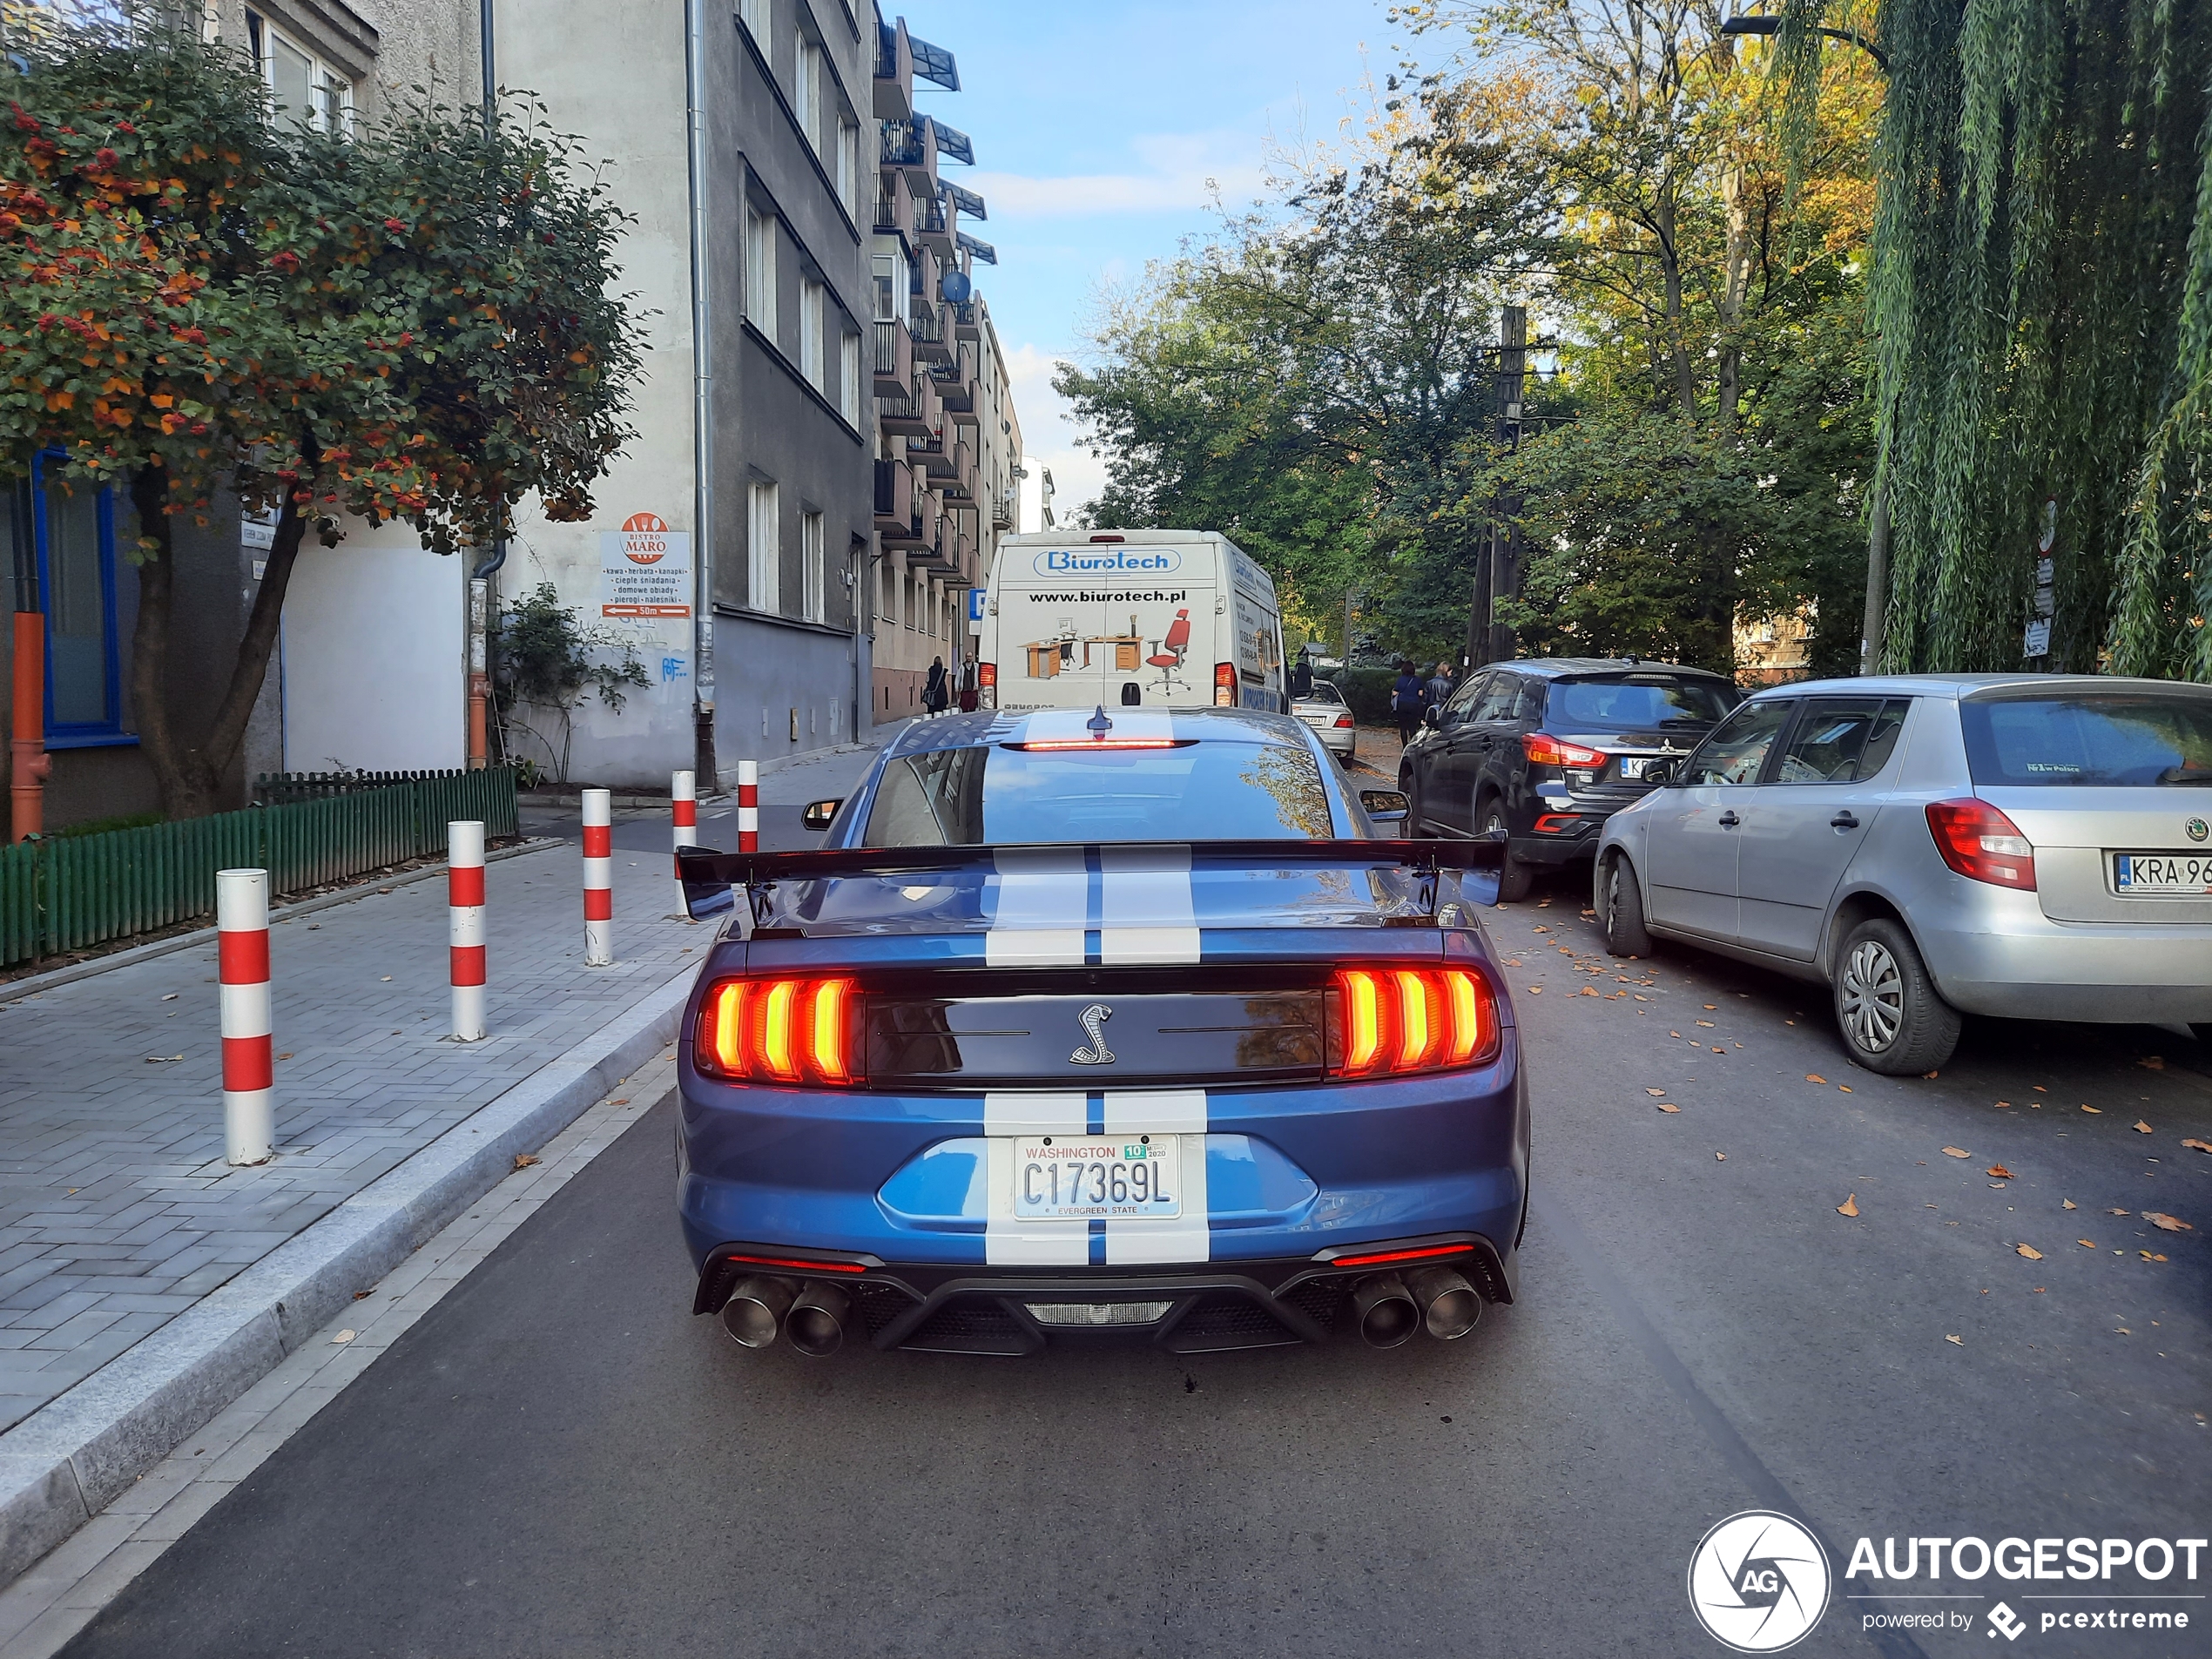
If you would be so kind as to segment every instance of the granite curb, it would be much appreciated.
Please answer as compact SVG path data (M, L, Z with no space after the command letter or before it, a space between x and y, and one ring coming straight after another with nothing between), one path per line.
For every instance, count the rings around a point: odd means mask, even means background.
M512 1170L515 1156L536 1150L673 1039L697 969L691 967L512 1088L0 1438L0 1585L10 1581L87 1521L334 1316Z

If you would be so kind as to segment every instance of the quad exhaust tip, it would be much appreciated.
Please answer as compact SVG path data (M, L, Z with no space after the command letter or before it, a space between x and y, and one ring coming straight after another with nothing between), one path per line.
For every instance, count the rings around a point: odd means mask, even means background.
M1407 1286L1420 1312L1422 1326L1433 1337L1441 1340L1455 1340L1473 1330L1480 1319L1484 1305L1482 1298L1461 1273L1449 1268L1432 1267L1412 1275Z
M850 1301L844 1292L830 1285L807 1283L785 1318L785 1328L793 1349L813 1357L826 1357L840 1347L850 1315Z
M1405 1283L1395 1273L1361 1278L1352 1291L1352 1307L1359 1332L1370 1345L1380 1349L1395 1348L1409 1340L1421 1324L1420 1314Z
M737 1285L718 1316L726 1332L739 1345L756 1351L772 1346L796 1295L790 1282L766 1277L748 1277Z

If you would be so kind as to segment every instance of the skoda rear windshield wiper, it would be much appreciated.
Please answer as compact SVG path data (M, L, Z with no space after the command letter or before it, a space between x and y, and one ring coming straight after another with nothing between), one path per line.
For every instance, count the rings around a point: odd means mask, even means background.
M2169 767L2158 775L2156 781L2159 785L2212 783L2212 768L2196 767L2184 765Z

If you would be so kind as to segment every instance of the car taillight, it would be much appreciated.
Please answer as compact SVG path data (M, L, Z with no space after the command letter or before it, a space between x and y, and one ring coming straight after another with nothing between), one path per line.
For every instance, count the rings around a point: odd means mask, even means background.
M1338 716L1332 725L1337 728L1350 728L1354 726L1355 723L1353 716L1348 712Z
M983 662L977 664L978 707L986 708L995 708L996 686L996 670L995 663Z
M1964 798L1927 804L1925 813L1938 851L1950 869L1970 879L2018 889L2034 890L2037 885L2033 846L2000 810L1976 798Z
M703 1001L695 1035L695 1061L700 1071L711 1076L765 1082L805 1082L843 1087L858 1080L853 1054L855 995L851 978L790 977L725 980L711 986Z
M1217 706L1237 706L1238 699L1238 684L1236 668L1233 663L1217 663L1214 671L1214 702Z
M1328 1070L1342 1077L1373 1077L1460 1068L1486 1062L1495 1055L1501 1040L1495 999L1484 976L1468 968L1346 968L1337 972L1328 1040Z
M1561 766L1596 767L1603 765L1608 759L1605 752L1560 739L1544 732L1533 732L1523 735L1522 743L1526 757L1532 764Z

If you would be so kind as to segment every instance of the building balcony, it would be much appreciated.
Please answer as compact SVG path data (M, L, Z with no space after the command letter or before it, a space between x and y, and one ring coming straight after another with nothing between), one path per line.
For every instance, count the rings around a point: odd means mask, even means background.
M981 333L981 312L979 301L972 300L958 306L947 305L946 310L951 314L954 336L956 341L980 342Z
M916 319L911 328L914 354L919 360L934 364L948 362L953 360L954 341L948 338L948 326L943 311L952 309L947 306L932 317Z
M963 348L956 361L928 365L928 377L943 409L962 425L975 425L978 418L974 411L974 381L972 354Z
M920 245L911 263L910 297L922 303L913 309L931 313L941 301L941 269L939 253L927 242Z
M905 464L897 461L879 460L874 462L874 492L873 512L876 529L887 535L907 529L914 519L914 495L912 473Z
M882 433L894 436L927 436L934 429L927 411L919 398L911 395L905 396L879 396L876 400L878 425Z
M917 200L914 209L914 234L917 241L941 262L948 264L957 258L956 233L953 214L946 199L941 195L933 195L926 200Z
M948 447L941 433L933 433L924 436L909 437L906 445L909 463L921 467L934 489L938 482L955 478L960 469L954 447Z
M912 339L906 326L895 320L873 323L873 393L879 397L900 397L910 395L914 379L914 355Z
M882 169L906 175L907 186L914 196L934 198L937 193L938 157L934 127L927 116L917 116L907 121L883 121L880 125L879 163Z
M994 531L1014 531L1019 524L1019 501L1018 491L1008 491L995 497L991 509L991 523Z
M873 105L875 116L888 120L909 120L914 111L913 90L916 65L913 43L902 18L892 24L884 22L877 16L877 43L874 55Z
M904 191L880 189L877 193L872 229L875 234L900 236L911 239L913 229L913 210L910 198Z

